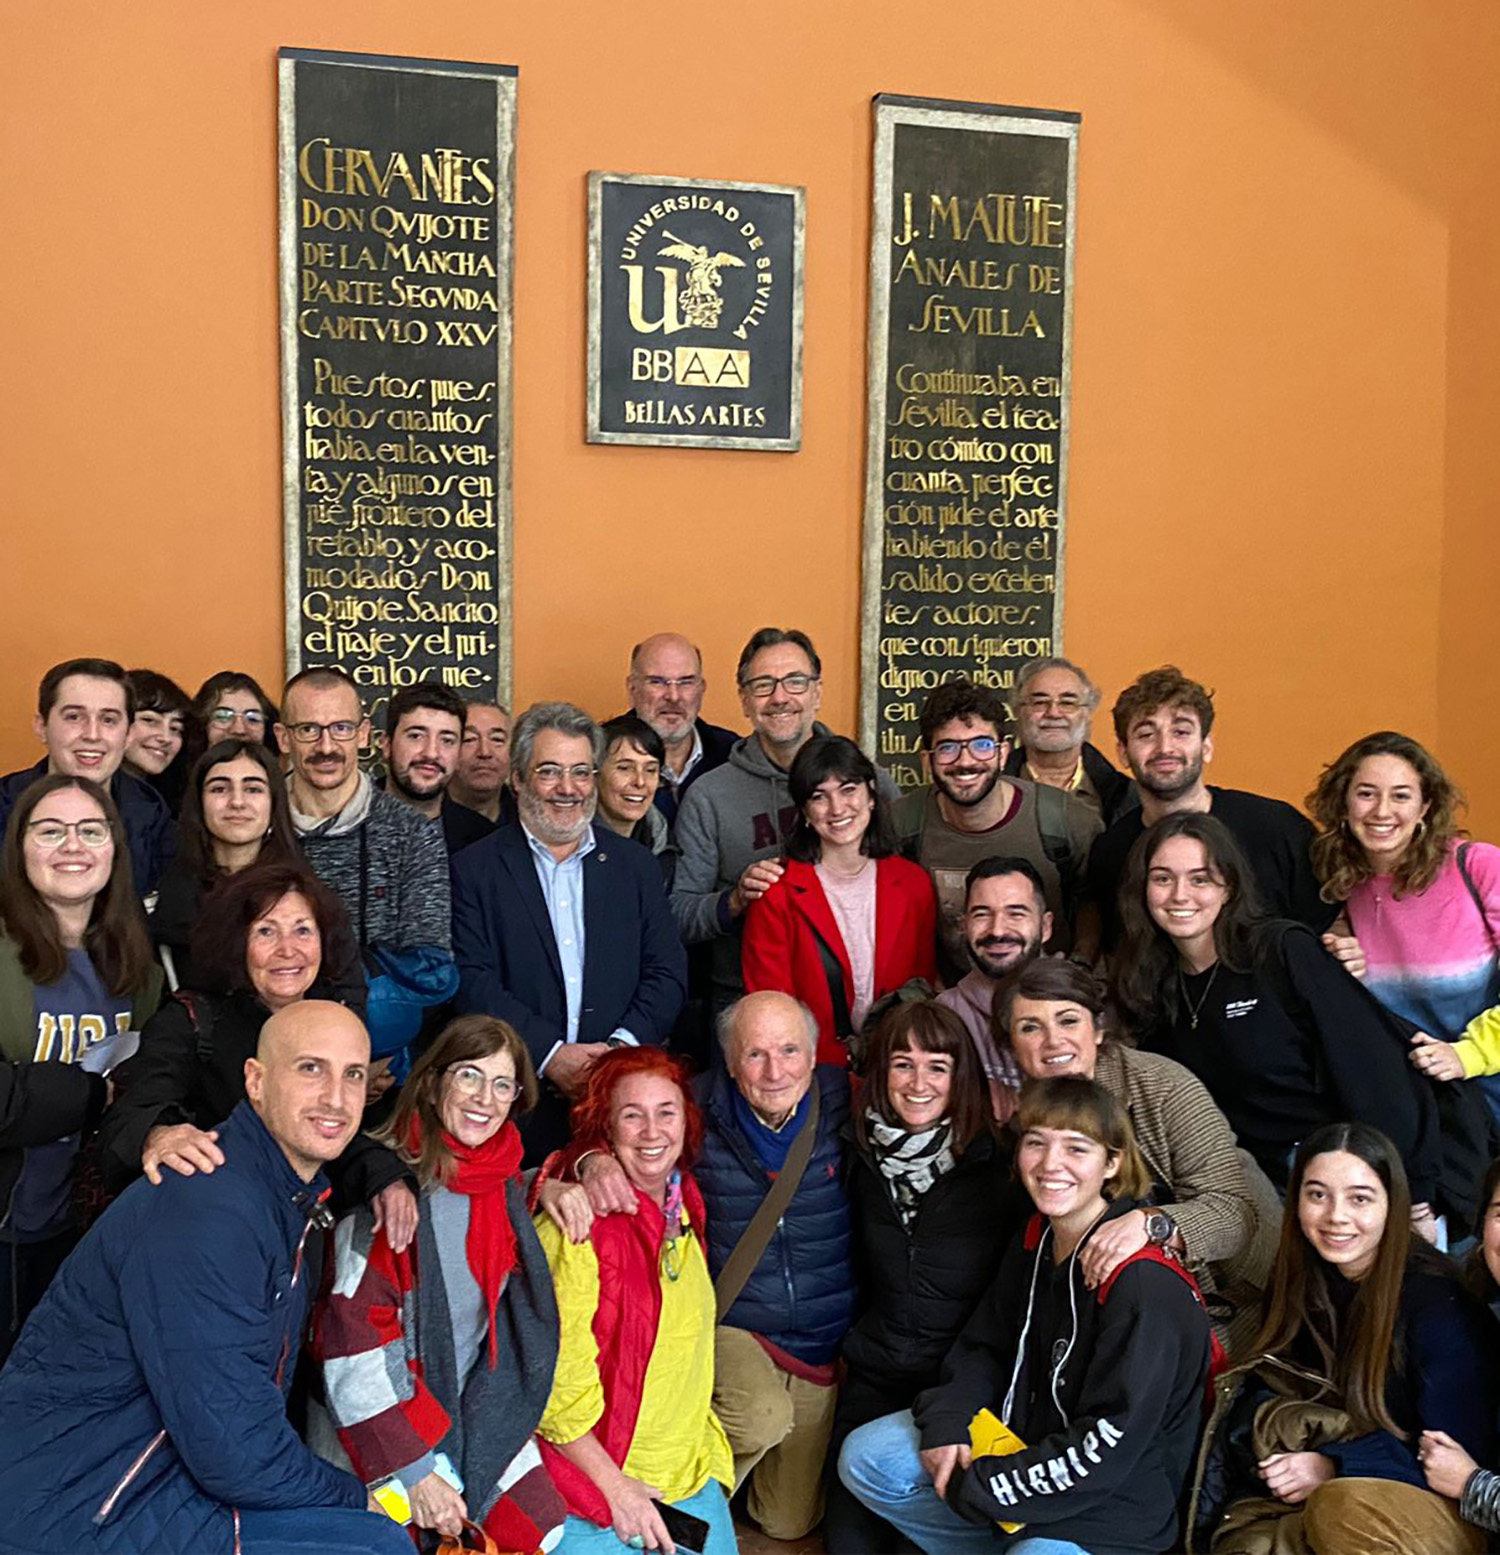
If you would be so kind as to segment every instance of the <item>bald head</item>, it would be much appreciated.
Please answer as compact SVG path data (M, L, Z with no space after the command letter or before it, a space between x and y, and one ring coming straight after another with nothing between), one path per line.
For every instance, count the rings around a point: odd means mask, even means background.
M719 1033L730 1075L756 1114L773 1126L780 1126L798 1106L812 1083L818 1034L816 1019L804 1004L783 992L763 991L745 996L719 1016Z
M700 715L705 688L700 650L685 637L676 633L657 633L635 646L625 686L635 713L652 728L668 747L678 746L692 737L694 723Z
M256 1056L245 1063L245 1085L250 1103L293 1167L304 1180L310 1180L322 1165L340 1155L358 1128L363 1112L370 1053L369 1035L359 1018L342 1005L320 1000L301 1000L273 1014L260 1029Z

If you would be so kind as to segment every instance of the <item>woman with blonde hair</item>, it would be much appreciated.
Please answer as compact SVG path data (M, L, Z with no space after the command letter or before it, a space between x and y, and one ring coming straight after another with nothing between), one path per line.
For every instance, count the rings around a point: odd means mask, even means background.
M565 1510L543 1466L533 1434L542 1416L558 1351L558 1314L548 1267L527 1209L520 1171L522 1144L514 1118L535 1105L538 1084L526 1047L512 1026L492 1017L468 1014L451 1022L411 1070L383 1136L415 1173L421 1189L417 1238L399 1254L366 1208L341 1221L335 1234L332 1276L314 1318L313 1353L322 1368L327 1413L313 1405L309 1436L318 1452L353 1469L373 1490L393 1480L408 1501L415 1526L455 1538L466 1520L479 1524L505 1550L531 1552L556 1545Z
M1209 1321L1193 1278L1169 1251L1147 1247L1128 1259L1096 1290L1086 1285L1081 1256L1097 1229L1136 1209L1151 1185L1124 1109L1101 1085L1079 1076L1036 1081L1023 1091L1018 1112L1017 1172L1037 1211L1007 1252L998 1277L944 1362L941 1380L906 1410L859 1428L844 1443L838 1472L857 1498L932 1555L1004 1550L1017 1555L1075 1555L1082 1551L1158 1552L1179 1548L1178 1510L1200 1433L1212 1345ZM995 1523L1011 1536L997 1541Z

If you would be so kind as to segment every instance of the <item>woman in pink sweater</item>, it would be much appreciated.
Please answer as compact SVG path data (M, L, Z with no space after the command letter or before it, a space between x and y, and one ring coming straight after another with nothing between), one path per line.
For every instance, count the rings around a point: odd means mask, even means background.
M1357 741L1326 768L1306 804L1318 828L1312 854L1326 900L1341 902L1368 961L1367 984L1387 1006L1422 1029L1414 1040L1413 1063L1434 1079L1486 1078L1484 1088L1492 1109L1500 1116L1500 894L1500 847L1463 840L1455 819L1463 797L1428 751L1407 736L1385 730Z

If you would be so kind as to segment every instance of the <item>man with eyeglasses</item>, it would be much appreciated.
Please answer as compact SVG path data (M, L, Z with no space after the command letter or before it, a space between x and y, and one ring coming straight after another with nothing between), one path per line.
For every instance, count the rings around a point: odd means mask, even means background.
M940 905L939 965L944 982L951 987L970 970L964 927L966 877L973 866L990 857L1007 856L1026 859L1041 877L1054 926L1048 949L1067 952L1073 943L1073 915L1092 843L1103 827L1098 813L1063 790L1003 774L1010 746L1005 704L998 690L959 677L939 685L929 694L919 719L920 735L931 784L905 793L895 816L905 851L931 873Z
M789 770L798 752L814 736L832 732L815 718L821 703L821 662L809 637L801 630L766 627L756 632L743 648L736 671L742 708L753 732L735 742L726 763L694 784L679 810L674 835L679 854L671 901L679 929L688 946L710 945L713 1014L717 1014L745 992L740 963L742 918L750 903L764 894L784 872L776 857L798 814L787 787ZM881 773L889 797L896 793Z
M544 1083L538 1105L521 1124L528 1165L538 1163L568 1138L568 1107L581 1093L593 1064L610 1046L664 1043L685 998L686 958L668 907L659 867L648 849L594 825L597 769L604 753L604 735L590 715L569 702L531 706L514 725L510 774L520 817L453 857L453 939L460 980L455 1006L460 1013L484 1013L506 1021L520 1034Z
M338 668L311 668L289 680L282 699L282 720L274 727L280 748L290 761L288 790L294 826L313 871L341 898L367 963L387 957L429 950L446 960L451 950L450 903L447 854L439 824L379 788L359 767L359 753L369 746L370 727L353 680Z
M129 843L133 881L138 894L149 897L177 850L177 825L163 800L149 783L121 770L135 709L135 695L124 668L114 661L79 657L53 666L41 679L34 730L47 751L43 761L0 779L0 836L19 795L37 779L50 773L88 778L107 788L119 812Z
M1065 658L1056 656L1030 661L1018 672L1012 699L1019 736L1005 766L1005 773L1064 790L1099 811L1106 827L1124 811L1139 802L1131 780L1116 769L1088 739L1091 718L1101 699L1099 690L1080 667Z
M674 821L684 796L693 782L724 764L738 736L734 732L707 722L700 715L707 684L702 672L701 651L685 637L675 633L657 633L633 647L626 687L632 710L662 739L666 754L654 803L670 822Z

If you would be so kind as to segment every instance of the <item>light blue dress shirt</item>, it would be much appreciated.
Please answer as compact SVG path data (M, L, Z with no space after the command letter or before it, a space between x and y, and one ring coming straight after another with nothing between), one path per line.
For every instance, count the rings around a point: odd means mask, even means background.
M586 946L584 902L585 886L583 860L598 845L591 825L576 850L561 862L554 858L549 848L523 825L553 934L563 976L567 1016L564 1043L577 1043L580 1022ZM637 1046L637 1038L624 1028L617 1028L609 1038ZM553 1046L538 1069L544 1072L561 1041Z

